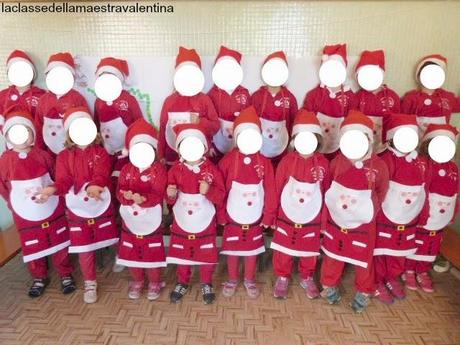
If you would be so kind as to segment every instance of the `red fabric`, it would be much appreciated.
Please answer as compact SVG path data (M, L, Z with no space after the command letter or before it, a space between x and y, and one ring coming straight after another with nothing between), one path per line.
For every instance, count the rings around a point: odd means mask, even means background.
M400 99L398 94L393 90L389 88L384 84L381 89L376 92L372 92L362 89L356 92L356 96L357 108L366 115L371 116L377 116L384 117L391 113L400 113Z
M101 123L110 121L116 119L120 117L125 125L128 127L137 119L143 118L142 110L136 98L126 90L122 90L120 96L109 105L104 101L98 98L96 99L94 107L94 117L97 123Z
M154 229L154 233L140 238L129 231L126 226L124 226L118 246L118 258L129 261L147 263L164 263L166 260L165 249L163 241L163 228ZM161 245L152 247L149 245L157 245ZM130 263L135 267L136 263Z
M138 282L144 282L145 275L146 273L149 283L159 283L163 280L161 278L163 270L160 268L147 268L149 269L139 268L129 267L128 269L132 278L133 281Z
M292 276L294 260L294 257L275 250L273 253L273 266L274 272L276 276L281 277L291 278ZM313 276L316 270L316 265L318 261L318 256L313 256L311 257L302 257L298 258L298 269L301 279L305 279L309 278Z
M181 46L180 48L179 46L179 52L176 58L176 62L175 67L177 68L181 63L190 61L196 63L201 69L201 61L200 57L196 51L195 49L188 49Z
M73 57L70 53L66 52L60 52L62 53L57 53L50 56L48 60L48 64L52 63L53 62L63 62L75 69L75 65Z
M409 259L406 259L405 266L405 270L408 271L413 271L417 273L427 273L431 270L433 266L433 262L421 261L417 261Z
M244 87L240 85L230 94L214 85L209 91L208 95L211 99L218 114L218 118L223 119L229 121L234 121L237 117L242 109L246 108L251 105L251 97L248 90Z
M320 280L323 287L336 287L340 284L343 273L344 272L345 264L344 262L336 260L327 256L323 256L321 270L321 278ZM367 269L358 266L354 266L355 274L355 286L356 290L363 293L372 294L375 292L374 274L374 266L371 260L370 265Z
M45 94L45 90L33 85L27 90L21 94L20 94L16 86L11 85L7 88L0 91L0 116L5 116L6 111L16 105L18 105L22 108L29 111L35 117L36 110L39 103L39 100L42 95Z
M242 54L239 52L235 50L230 49L224 46L221 46L217 56L215 60L217 62L218 59L228 56L234 58L239 64L241 61Z
M270 60L276 58L277 58L281 59L287 63L287 58L284 52L282 51L277 51L268 55L265 59L263 64L264 64Z
M158 151L160 158L164 158L169 163L175 162L178 158L177 152L167 144L165 136L166 125L168 122L170 112L195 112L199 114L199 123L204 128L205 133L209 140L217 132L220 127L216 111L211 99L206 94L202 93L190 97L181 95L177 92L175 92L167 97L163 104L160 119L159 144Z
M129 69L128 64L126 60L119 59L111 57L108 57L101 59L98 65L97 66L97 70L98 70L102 67L109 66L115 68L121 72L124 76L125 77L129 76Z
M83 278L84 281L96 281L96 251L92 251L88 252L80 253L78 255L80 268Z
M26 60L31 63L30 64L34 65L32 60L29 55L25 52L21 50L13 50L15 51L11 52L7 59L7 65L12 59L17 58L21 58ZM34 67L35 69L35 66Z
M306 94L303 105L305 109L316 113L319 112L326 115L339 118L347 115L350 110L357 108L357 100L356 96L351 89L346 90L342 89L335 93L335 97L331 99L331 91L325 86L318 85L317 87L311 90Z
M383 50L379 50L371 51L366 50L361 53L361 54L360 58L355 68L356 72L360 67L367 65L376 65L382 69L383 70L385 70L385 57L384 52Z
M346 44L337 44L335 45L326 45L323 49L323 56L326 55L326 56L337 55L341 56L346 66L347 64L347 55Z
M212 285L212 277L215 270L216 264L210 264L208 265L199 265L200 279L200 283L204 284L208 284ZM177 265L177 281L182 284L189 285L192 272L192 266L188 265Z
M406 257L399 257L391 256L382 255L374 257L375 273L375 277L377 285L381 283L385 284L387 281L397 279L405 270L405 265Z
M57 252L51 256L52 262L55 269L58 273L61 278L68 276L75 270L70 260L67 247ZM48 259L45 257L27 263L28 268L31 275L34 279L43 279L48 277Z
M256 255L252 256L248 256L244 257L244 280L254 281L257 267L257 256ZM240 274L239 275L240 267L239 262L240 256L227 256L228 280L231 281L238 281Z
M249 229L242 229L241 226L230 223L230 224L225 224L221 250L230 252L229 256L230 255L238 255L238 253L230 253L238 251L253 252L259 250L264 247L263 228L259 225L250 226ZM236 241L229 241L228 239L233 237L237 237L239 239ZM240 255L238 256L249 256L247 255Z

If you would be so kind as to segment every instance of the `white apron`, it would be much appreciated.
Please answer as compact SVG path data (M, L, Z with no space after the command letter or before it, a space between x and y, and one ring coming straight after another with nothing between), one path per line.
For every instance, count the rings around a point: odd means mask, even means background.
M124 123L121 117L105 122L100 122L100 129L103 140L104 147L109 154L112 155L119 151L123 149L125 142L125 138L127 127Z
M53 119L44 117L44 121L43 125L42 132L43 139L48 148L55 154L60 153L64 149L64 145L66 137L65 129L64 128L62 119Z
M74 188L72 187L65 197L67 208L78 217L86 218L90 219L95 218L101 215L109 208L111 201L111 195L109 190L106 186L103 191L100 195L101 200L97 200L88 196L87 197L86 188L88 184L87 182L76 195L74 192Z
M368 116L372 121L374 125L373 138L373 152L378 153L382 152L384 150L385 146L383 142L386 141L382 138L382 134L383 118L380 116L372 116L368 115Z
M226 209L229 216L238 224L253 224L261 218L264 205L264 193L263 182L261 181L257 184L243 184L233 181L228 195Z
M145 208L135 204L131 205L120 205L120 215L128 229L135 235L145 236L150 234L156 231L159 227L161 223L162 219L162 208L160 203L153 207L149 207Z
M10 202L14 212L22 218L29 221L41 221L49 218L55 211L59 202L59 197L54 195L49 197L49 198L45 203L41 204L36 203L34 200L36 194L41 192L42 188L49 186L53 183L48 173L43 175L43 176L28 180L12 180L11 183Z
M322 129L324 141L323 144L322 153L331 153L336 151L339 149L340 139L339 130L340 132L340 126L344 119L343 117L338 118L329 116L318 112L317 117L320 123Z
M220 123L220 128L218 132L213 136L213 142L218 151L225 154L230 151L234 146L233 131L233 122L221 119L219 119Z
M424 134L428 125L431 124L446 124L446 118L445 116L435 117L431 117L417 116L416 119L420 130L420 134Z
M284 187L281 196L281 207L286 216L294 223L301 224L305 224L311 222L320 213L322 204L322 196L319 182L313 183L301 182L297 181L294 177L290 176L288 182Z
M176 142L176 134L175 134L173 129L175 125L180 124L190 123L191 121L191 116L190 112L169 112L168 115L168 121L166 125L165 132L165 138L168 145L171 149L176 150L175 146Z
M410 186L401 184L390 180L388 190L382 205L382 211L389 220L396 224L404 225L408 224L418 216L424 205L426 194L424 188L424 184L416 186Z
M436 231L441 230L450 223L454 216L457 194L451 197L445 196L435 193L429 193L428 197L429 203L429 216L426 225L423 226L423 228L431 231Z
M286 121L271 121L260 117L261 123L263 140L263 144L261 149L261 153L266 157L270 158L275 157L281 154L286 148L288 144L289 140L289 135L286 126Z
M174 218L179 227L185 232L195 234L202 232L210 225L216 212L214 205L202 194L190 194L179 192L177 200L173 207Z
M334 222L340 227L348 229L353 229L368 223L373 219L374 213L374 208L371 197L372 190L354 190L343 186L335 181L333 181L331 186L325 194L325 203Z

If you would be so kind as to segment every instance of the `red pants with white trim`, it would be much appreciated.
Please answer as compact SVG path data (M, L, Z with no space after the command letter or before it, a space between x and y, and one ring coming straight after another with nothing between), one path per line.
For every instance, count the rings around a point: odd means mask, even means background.
M148 268L128 267L129 271L133 280L133 281L140 282L144 282L145 273L146 273L149 283L157 283L161 282L162 270L161 268Z
M53 264L53 265L61 278L68 276L75 270L70 260L68 252L68 248L64 248L50 256ZM42 279L47 278L48 274L48 257L45 257L28 262L27 265L30 273L34 279Z
M432 262L424 261L419 261L408 259L406 259L405 266L405 270L410 271L414 271L417 273L422 273L429 272L432 268L433 264Z
M257 264L257 255L252 256L247 256L241 257L244 261L244 279L250 281L255 280L255 276ZM228 278L229 281L239 281L239 262L240 256L235 256L229 255L227 256Z
M291 278L293 267L294 257L276 250L273 250L273 264L274 272L276 276L281 277ZM302 279L306 279L312 277L316 269L316 267L318 256L312 256L308 257L298 257L298 267L299 273Z
M212 284L212 278L216 265L217 264L204 264L202 265L198 265L200 273L200 282L203 284ZM176 274L178 283L186 285L189 285L193 266L189 265L177 265L177 270Z
M378 255L374 257L375 273L375 279L377 284L385 284L387 281L397 279L405 271L405 267L406 257L402 256L400 257L384 255Z
M79 253L78 255L80 267L84 281L96 281L96 251L89 251L91 252L87 252Z
M346 263L345 262L336 260L324 254L321 270L321 276L320 280L322 285L325 287L337 287L340 283ZM364 293L370 294L375 292L374 273L374 267L371 260L367 268L364 268L359 266L353 265L355 270L355 287L357 291Z

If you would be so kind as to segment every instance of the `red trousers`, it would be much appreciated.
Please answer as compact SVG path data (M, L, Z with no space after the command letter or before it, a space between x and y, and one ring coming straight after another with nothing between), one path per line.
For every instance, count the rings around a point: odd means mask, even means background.
M324 255L321 270L321 276L320 280L322 285L325 287L335 287L339 285L341 280L346 263L342 261L339 261ZM367 269L359 266L354 265L355 273L355 287L357 291L364 293L370 294L375 292L374 271L374 267L371 261Z
M405 270L405 265L406 257L399 257L383 255L377 255L379 256L374 256L375 276L376 283L380 284L381 283L385 284L389 280L393 280L398 278Z
M81 270L84 281L95 281L96 279L96 253L95 251L92 251L88 252L78 253L79 258L80 270Z
M276 276L290 278L292 274L294 259L294 257L279 251L273 250L273 262L274 272ZM298 267L299 273L302 279L306 279L312 277L316 269L316 267L318 256L313 256L309 257L298 257Z
M68 248L65 248L51 255L53 265L61 278L68 276L75 270L70 260L68 252ZM48 275L48 257L42 257L44 258L37 259L27 263L28 268L30 273L34 279L45 279Z
M205 264L203 265L198 265L200 273L200 282L203 284L212 284L212 278L216 265L217 264ZM177 270L176 274L178 283L188 285L190 281L193 266L189 265L177 265Z
M255 280L255 276L257 265L257 255L252 256L247 256L243 257L244 259L244 279L251 281ZM240 256L235 256L227 255L228 277L228 281L239 281L239 262Z
M160 268L147 268L129 267L129 271L134 282L144 282L144 281L145 272L147 276L149 283L157 283L161 282L162 269Z
M409 259L406 259L405 266L405 270L411 271L415 271L417 273L423 273L428 272L432 269L433 263L434 262L422 261L417 261Z

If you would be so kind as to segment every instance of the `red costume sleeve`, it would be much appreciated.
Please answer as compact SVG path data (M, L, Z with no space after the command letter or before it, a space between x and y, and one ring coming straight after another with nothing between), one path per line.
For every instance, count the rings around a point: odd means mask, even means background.
M308 92L307 93L304 100L303 104L303 108L309 111L317 112L318 111L317 102L317 94L319 89L318 88L314 88Z
M409 91L411 92L406 93L402 99L401 100L401 110L403 113L410 114L416 114L416 95L414 91Z
M134 201L130 200L127 200L124 196L124 192L129 190L129 184L126 178L127 172L128 168L129 170L129 166L127 163L121 170L118 178L118 182L116 190L117 196L117 198L122 205L132 205Z
M225 195L225 188L223 178L221 172L214 165L210 165L210 169L213 175L213 179L207 194L206 193L206 198L216 205L218 210L222 208L224 203Z
M7 180L6 172L7 170L6 165L7 167L6 157L4 157L6 156L0 157L0 166L4 167L0 170L0 194L7 203L9 202L9 183Z
M276 221L278 202L276 192L274 170L270 160L264 158L264 178L263 182L264 188L264 207L263 214L262 223L269 226L274 225Z
M178 186L178 179L177 175L179 171L179 164L181 163L175 163L169 170L167 176L167 185L175 185L177 188ZM176 202L177 196L177 194L175 198L169 198L166 194L166 200L168 204L172 205Z
M89 151L94 152L100 157L94 159L93 175L90 182L89 181L88 187L90 186L111 187L111 182L110 178L111 174L111 161L110 157L106 151L101 147L97 146L95 151Z
M60 195L65 195L69 191L73 184L73 176L70 169L68 159L72 153L66 149L58 154L56 161L56 176L54 186L57 189L55 194Z
M144 193L141 195L147 199L139 206L144 207L151 207L158 203L159 198L161 200L164 198L167 184L168 176L166 169L161 163L155 163L155 176L151 180L151 191L148 193Z
M380 206L383 201L388 190L390 176L388 167L387 166L384 161L379 159L376 167L377 173L376 179L375 182L375 191L377 196L378 206L380 209Z
M158 150L159 158L162 159L165 157L166 141L165 133L166 127L168 120L168 101L169 97L168 97L163 104L163 105L160 116L159 138L158 143Z
M212 101L209 96L204 97L204 106L205 110L204 113L200 113L199 116L200 117L199 122L203 127L205 132L208 137L212 137L219 130L220 126L220 121L219 123L217 112Z

